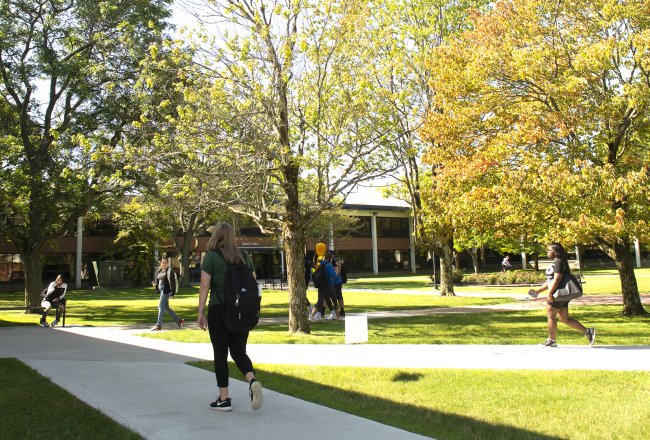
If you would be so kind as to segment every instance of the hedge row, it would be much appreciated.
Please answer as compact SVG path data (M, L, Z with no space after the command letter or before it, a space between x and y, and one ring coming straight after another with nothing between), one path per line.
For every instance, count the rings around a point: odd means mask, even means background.
M545 275L543 271L532 271L517 270L511 271L493 273L463 274L460 282L464 284L491 285L518 284L535 284L544 282L545 278Z

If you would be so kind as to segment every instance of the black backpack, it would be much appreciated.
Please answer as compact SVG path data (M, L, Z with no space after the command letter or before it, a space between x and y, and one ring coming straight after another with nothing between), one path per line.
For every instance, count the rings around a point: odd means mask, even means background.
M324 287L327 283L327 275L325 271L325 265L330 263L322 262L316 271L312 274L312 280L315 288L319 288Z
M261 299L259 287L251 269L245 263L237 264L231 264L226 262L227 268L225 278L223 297L224 320L227 328L232 332L245 332L254 328L257 324L259 320ZM221 251L217 251L221 257L225 260Z
M48 293L49 287L44 289L43 290L40 295L41 302L44 301L51 301L56 298L60 297L63 294L64 290L63 288L55 287L53 291L48 296Z

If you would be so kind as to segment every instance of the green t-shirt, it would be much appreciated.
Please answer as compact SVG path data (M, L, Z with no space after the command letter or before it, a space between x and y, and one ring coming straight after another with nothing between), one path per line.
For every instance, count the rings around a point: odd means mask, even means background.
M225 277L227 266L226 261L215 251L208 251L203 260L201 267L202 270L211 276L210 289L210 294L208 303L208 307L222 304L223 300L223 290L225 282ZM252 260L248 253L241 251L248 267L253 271L256 271Z

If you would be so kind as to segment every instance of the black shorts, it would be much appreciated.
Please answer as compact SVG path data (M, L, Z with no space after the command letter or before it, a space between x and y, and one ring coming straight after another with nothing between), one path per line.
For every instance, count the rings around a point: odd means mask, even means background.
M568 306L570 301L552 301L554 302L547 301L547 304L552 307L556 309L560 309L564 308L568 309Z

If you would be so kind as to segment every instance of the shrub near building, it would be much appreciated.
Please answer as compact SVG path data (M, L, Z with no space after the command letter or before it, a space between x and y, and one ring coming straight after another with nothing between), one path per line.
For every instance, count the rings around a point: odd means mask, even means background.
M536 284L543 283L545 279L545 274L541 271L530 271L518 270L516 271L470 274L463 274L461 281L462 284L494 285L517 284Z

